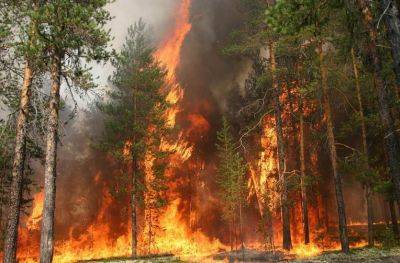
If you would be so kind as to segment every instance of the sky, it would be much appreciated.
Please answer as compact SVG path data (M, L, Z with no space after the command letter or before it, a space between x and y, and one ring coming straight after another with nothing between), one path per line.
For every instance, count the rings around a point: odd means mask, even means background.
M163 32L168 29L168 27L173 19L170 15L174 13L173 11L180 2L180 0L117 0L109 5L108 9L114 18L108 25L111 30L111 34L113 38L112 47L118 51L121 47L125 39L128 27L133 24L141 18L150 26L155 41L158 41L163 36ZM103 87L107 85L107 78L112 72L112 67L108 64L106 65L93 65L93 74L98 77L98 84Z

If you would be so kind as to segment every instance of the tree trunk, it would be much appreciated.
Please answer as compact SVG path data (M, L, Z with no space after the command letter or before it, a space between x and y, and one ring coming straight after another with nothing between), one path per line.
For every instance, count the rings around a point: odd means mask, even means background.
M244 244L243 227L243 219L242 208L242 204L240 204L239 207L239 222L240 230L239 228L240 233L240 237L241 247L242 251L244 248Z
M137 256L137 215L136 211L137 207L137 177L137 164L136 157L133 157L132 164L132 179L131 177L132 182L131 197L131 222L132 226L131 233L131 237L132 241L131 245L132 255L131 253L132 258L136 258Z
M391 200L389 202L389 207L391 219L392 226L393 232L396 238L400 237L399 236L399 233L398 222L395 207L394 202L395 201Z
M132 182L131 189L131 225L132 223L131 232L131 240L132 238L131 247L131 253L132 259L136 258L137 256L137 233L138 235L137 224L137 190L138 177L137 179L138 173L138 162L136 154L136 149L133 149L132 156L132 173L131 184ZM134 105L133 104L134 110L134 117L133 122L136 123L137 119L136 115L137 107L137 98L135 94L134 95L133 99ZM134 134L132 144L136 144L136 137Z
M367 133L363 105L362 101L361 88L359 80L359 74L357 64L357 60L355 56L354 48L351 49L351 54L353 66L353 70L355 79L356 91L359 110L359 114L361 123L362 140L363 152L365 160L364 161L364 166L365 172L370 171L369 158L369 154L367 142ZM368 245L372 247L374 243L373 222L373 216L372 197L371 184L367 177L367 182L363 182L367 209L368 234Z
M389 166L390 170L390 174L394 182L396 199L400 201L400 147L397 134L394 125L394 120L390 110L391 109L390 102L390 98L394 97L391 92L382 76L382 68L381 59L378 53L377 44L377 32L373 22L373 16L369 6L366 0L356 0L362 12L363 18L363 22L370 36L369 47L369 51L373 62L374 70L375 84L378 95L378 106L379 113L384 130L385 152L387 153Z
M388 204L384 198L382 197L380 198L381 206L381 210L383 214L385 223L388 228L390 226L390 222L388 212Z
M299 136L300 146L300 173L301 171L300 178L301 196L302 218L303 232L304 244L308 244L310 242L309 229L308 207L307 194L307 190L305 180L306 176L305 155L305 145L304 122L304 118L302 110L302 103L300 98L300 105L299 112L300 110L299 123L299 128L300 132Z
M399 12L398 8L397 3L392 0L380 0L381 4L381 8L384 13L385 20L388 30L388 37L390 41L391 45L391 51L393 59L394 66L393 67L396 77L397 85L400 89L400 21Z
M54 219L55 209L56 187L56 177L57 155L58 129L60 97L60 87L61 65L62 56L57 51L53 56L52 61L51 74L52 83L49 106L49 114L47 127L46 154L44 181L44 199L40 247L40 263L52 263L54 247Z
M27 122L29 114L29 108L31 91L31 87L33 76L32 68L28 61L26 61L24 72L24 80L20 95L19 113L17 118L14 157L12 172L12 178L10 198L10 204L8 212L8 221L5 235L4 254L4 262L11 263L16 262L16 255L18 235L19 218L22 194L22 189L25 160L26 154L25 150L26 146L26 142Z
M288 200L288 193L286 177L285 170L286 169L285 164L285 149L283 132L282 123L280 97L280 90L276 74L276 67L275 50L274 43L269 43L270 61L270 69L272 76L274 95L273 95L275 118L276 126L276 130L278 153L278 160L279 180L281 184L281 207L283 246L284 249L289 250L292 248L291 236L290 221L290 212Z
M331 108L329 97L329 90L328 85L327 72L326 68L324 64L324 58L323 43L320 43L319 49L319 53L321 72L321 78L323 95L323 99L324 117L326 122L327 130L327 136L331 162L334 179L336 198L338 213L339 225L339 229L342 252L349 253L349 243L348 239L346 219L345 204L343 196L342 187L341 177L338 170L338 161L336 147L335 142L334 129Z

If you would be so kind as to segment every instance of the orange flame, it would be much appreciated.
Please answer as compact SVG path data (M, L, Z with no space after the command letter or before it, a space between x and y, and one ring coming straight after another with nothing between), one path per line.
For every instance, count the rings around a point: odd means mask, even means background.
M32 212L29 218L28 219L26 224L29 230L38 230L39 228L39 224L41 220L41 218L43 207L43 203L44 197L43 192L39 192L34 196L33 203L33 207Z

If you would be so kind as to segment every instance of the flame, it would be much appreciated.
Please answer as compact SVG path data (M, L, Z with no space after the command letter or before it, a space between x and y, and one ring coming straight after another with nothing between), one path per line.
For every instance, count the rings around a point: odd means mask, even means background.
M187 35L190 31L192 27L191 23L189 22L190 18L190 12L191 0L183 0L179 9L175 23L175 28L170 37L166 38L162 45L158 50L155 55L168 69L168 73L167 78L170 83L177 83L176 79L176 75L177 69L180 63L180 55L183 43ZM179 92L175 91L170 91L176 94L180 94Z
M185 220L182 219L178 208L181 202L181 198L175 198L168 206L159 221L160 227L156 234L153 245L154 249L153 253L172 253L181 257L193 260L194 257L202 257L218 251L225 246L217 240L211 240L199 230L192 231ZM192 26L189 21L190 17L190 12L191 0L183 0L180 7L175 23L175 29L167 39L163 43L154 56L168 69L167 83L170 88L166 100L170 104L170 108L166 112L165 116L168 127L175 127L177 114L181 112L180 103L184 97L184 90L178 81L176 76L177 70L180 64L180 55L183 43ZM178 167L188 160L192 155L194 146L186 140L186 136L191 133L194 129L200 132L204 132L209 129L209 125L206 119L200 115L194 114L190 114L188 118L192 125L191 129L179 132L174 141L164 138L161 143L161 150L165 151L174 152L170 159L170 165L168 173L173 173L173 168ZM172 192L171 196L175 196Z
M317 256L321 254L322 254L323 250L314 244L307 244L309 245L302 244L298 244L300 245L296 245L293 249L293 252L296 256L296 258L307 258Z
M44 197L43 192L39 192L34 196L33 203L33 207L32 212L26 223L28 229L33 230L38 230L39 228L39 224L41 220L42 213L43 207L43 203Z
M168 207L161 219L160 222L162 229L155 242L155 245L158 249L157 253L172 253L180 256L180 258L194 260L195 258L200 259L211 254L219 251L225 247L218 239L211 239L205 235L199 230L193 231L189 230L186 222L182 220L178 208L181 201L180 199L175 199Z
M155 57L168 69L167 77L167 81L170 87L171 87L166 99L171 106L169 110L166 113L167 122L170 127L174 127L176 122L176 117L180 110L178 104L183 98L184 92L176 77L177 70L180 63L180 56L184 40L192 27L190 21L190 12L191 0L183 0L179 9L178 12L175 23L175 27L170 36L165 39L160 47L155 54Z

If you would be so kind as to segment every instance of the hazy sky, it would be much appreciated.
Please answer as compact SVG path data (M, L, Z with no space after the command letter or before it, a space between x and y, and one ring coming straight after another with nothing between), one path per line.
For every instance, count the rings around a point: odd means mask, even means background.
M177 5L182 0L117 0L108 7L111 13L114 18L109 25L111 29L111 35L115 38L112 43L113 47L118 50L122 45L124 41L128 27L133 24L141 18L151 27L154 34L154 38L157 40L163 36L163 31L166 30L172 19L172 15ZM107 85L107 79L112 71L111 67L108 65L105 66L101 65L94 65L94 74L99 77L99 84L102 86Z

